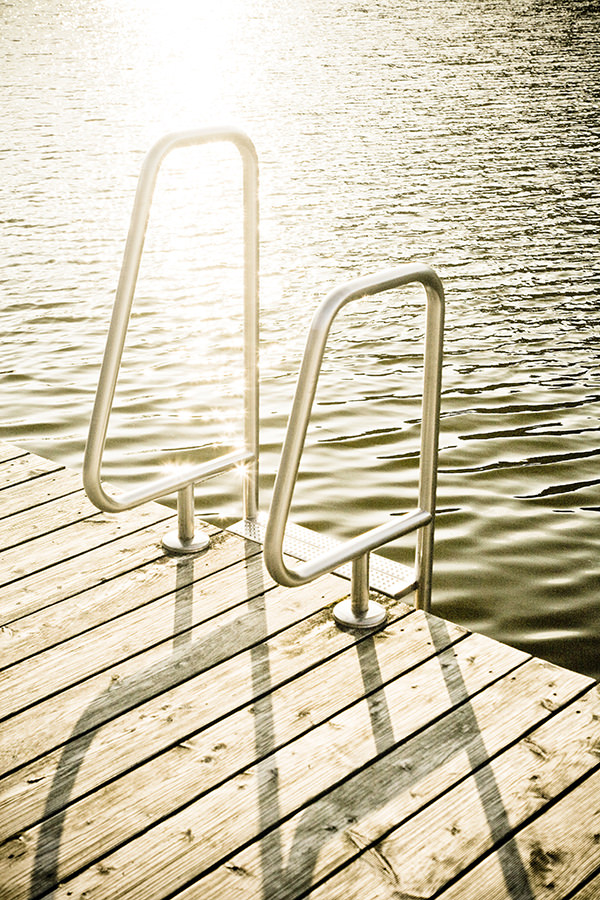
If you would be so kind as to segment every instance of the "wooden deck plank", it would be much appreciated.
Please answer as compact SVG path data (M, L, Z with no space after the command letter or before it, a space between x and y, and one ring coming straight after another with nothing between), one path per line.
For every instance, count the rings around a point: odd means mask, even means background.
M30 481L10 487L5 487L0 495L0 520L6 517L29 510L32 517L37 514L31 511L47 502L81 490L81 476L73 471L65 469L61 469L43 475Z
M121 516L98 512L93 516L60 529L59 533L52 532L29 540L26 545L21 545L0 551L0 586L7 585L11 582L40 571L63 561L80 556L90 550L100 547L148 526L173 517L172 511L165 507L157 504L149 504L143 507L130 511L127 516ZM3 595L10 595L10 591L4 590Z
M343 900L432 897L448 900L500 900L593 900L600 895L600 693L593 682L388 599L389 625L375 634L346 633L333 626L330 607L348 592L349 583L333 575L293 591L275 586L265 571L258 545L212 528L212 548L190 558L166 558L159 543L174 514L155 504L114 517L96 513L85 498L77 475L21 449L0 443L0 634L0 896L12 900L67 900L210 900L219 898Z
M160 541L171 520L167 519L149 527L134 531L121 538L96 547L78 556L68 558L53 566L51 570L38 571L24 577L6 587L1 588L2 597L0 625L9 625L21 617L46 608L96 586L101 581L106 581L138 568L145 563L165 557Z
M599 766L600 726L600 697L595 686L581 698L556 715L447 795L406 828L399 829L377 846L395 871L403 874L398 884L407 892L441 892L448 882L459 877L463 869L471 865L500 842L504 842L532 816L544 832L546 844L552 846L553 838L547 807L576 781L590 774ZM526 858L522 871L512 841L508 840L501 855L503 871L510 870L514 888L527 893Z
M107 899L139 896L142 890L145 900L162 897L166 890L184 886L192 878L268 828L372 760L449 709L454 705L445 688L444 666L458 668L469 694L481 688L523 659L523 653L508 649L503 659L489 663L486 639L472 635L458 642L456 646L374 691L370 699L362 699L274 752L278 692L255 705L250 723L244 726L249 732L250 756L259 760L248 768L248 757L243 755L234 763L228 758L238 749L240 737L225 747L213 743L226 731L227 720L213 735L202 736L195 768L207 770L207 786L222 779L209 773L223 759L228 768L227 780L114 852L102 857L102 873L95 864L70 880L61 866L57 876L64 882L53 895L59 898L89 892ZM290 698L282 696L283 715L292 720L314 708L323 703L339 707L334 690L364 677L364 661L358 660L355 678L348 677L349 654L344 654L346 666L336 681L324 692L320 671L316 673L312 692L291 690L297 702L290 717ZM415 708L415 692L426 685L433 688ZM391 722L382 722L384 734L380 734L376 721L384 707ZM380 673L374 670L374 685L381 682ZM78 833L83 824L79 818L74 825ZM99 809L90 817L98 822ZM231 778L231 768L239 773Z
M347 583L335 577L322 581L311 591L309 586L292 590L277 588L262 595L272 582L262 567L261 560L252 559L246 561L239 575L240 581L249 581L251 598L207 625L202 624L189 630L189 639L180 646L170 638L83 681L5 720L0 733L0 772L6 772L31 760L81 733L91 729L238 653L338 599L347 593ZM22 743L22 734L31 735L26 745Z
M36 507L34 511L27 509L4 518L0 519L0 546L3 552L18 545L26 543L34 538L39 537L98 514L98 510L90 503L82 490L51 500L44 504Z
M569 900L597 900L600 896L600 872L594 875L591 879L586 881L572 896Z
M94 675L158 645L163 645L163 653L167 653L170 647L192 640L191 631L216 616L237 606L247 587L248 568L240 558L239 545L233 563L194 583L179 587L154 602L137 607L121 616L117 622L112 620L32 657L0 673L0 719L17 712ZM177 576L177 568L171 570L173 586ZM264 589L262 576L255 586Z
M0 841L13 833L35 823L44 812L49 815L86 793L151 758L166 748L175 748L215 722L250 705L259 693L269 691L329 660L346 648L353 646L360 637L337 630L324 629L324 617L321 609L272 637L269 642L269 682L263 687L255 681L257 648L252 648L218 664L209 680L203 672L72 741L66 755L77 762L77 780L73 783L71 766L65 765L60 748L0 781L3 800L4 820ZM415 655L432 653L423 624L402 602L398 601L389 605L390 613L400 632L415 640ZM447 641L458 640L464 633L460 628L450 628ZM308 716L298 716L297 726L312 727Z
M70 767L65 766L60 748L2 778L3 815L1 841L10 835L7 828L17 831L36 822L44 811L49 815L80 796L156 755L166 748L174 747L220 719L250 705L256 697L260 686L255 683L253 662L257 649L251 648L217 664L210 679L202 672L101 725L70 742L67 752L70 757L77 760L77 779L73 785ZM267 692L325 662L359 640L358 636L339 631L323 634L323 612L319 610L276 634L269 641L269 684L264 688ZM418 646L423 646L422 624L409 618L397 626L416 638ZM390 605L390 615L396 620L405 619L412 611L399 601ZM451 629L449 640L458 639L463 631ZM47 799L48 785L52 784L51 800Z
M7 683L6 679L25 679L28 668L14 665L31 657L37 657L30 664L38 675L48 660L63 652L69 658L69 664L74 661L77 644L65 643L100 626L110 627L108 623L146 605L150 607L144 615L151 616L154 602L171 594L171 601L187 608L195 602L193 594L183 594L190 585L260 552L259 544L253 546L224 531L213 536L209 552L178 558L163 556L56 604L51 607L18 619L9 627L0 632L0 659L2 667L13 666L10 672L0 676L0 694ZM88 638L81 638L99 643L100 635L89 634ZM58 645L63 646L53 654L45 652ZM171 633L176 623L174 614L171 620ZM122 620L119 627L122 633L127 621ZM97 660L88 655L89 662L96 666Z
M0 463L22 456L27 455L28 451L10 443L2 441L0 444Z
M439 800L386 835L377 821L374 828L361 822L361 834L370 848L364 859L377 869L377 860L382 857L386 862L390 885L401 894L418 897L445 896L444 889L452 880L459 879L449 895L454 898L477 896L465 888L460 877L461 873L499 844L504 845L499 855L502 870L511 874L511 889L516 897L528 897L529 884L527 859L519 856L510 837L534 815L552 845L551 827L545 825L548 805L577 780L593 772L599 765L597 745L600 740L600 697L595 688L538 728L442 796ZM354 874L348 869L345 877L348 885ZM486 891L492 882L485 878Z
M259 841L236 854L204 878L177 895L177 900L197 900L225 896L229 898L300 897L313 885L321 883L310 896L316 898L384 896L389 898L430 896L430 891L404 892L399 878L404 870L400 864L396 870L380 848L388 834L404 822L408 831L419 811L447 793L487 759L523 737L533 727L548 720L557 704L562 708L590 681L578 676L570 680L570 690L563 682L556 693L555 668L531 659L514 671L510 677L501 679L416 736L397 745L393 752L376 761L351 779L306 808ZM438 825L443 830L452 828L452 820L444 817ZM520 714L506 717L508 704ZM432 834L431 853L436 853L438 847ZM441 854L449 839L447 834L440 848Z
M33 454L28 453L25 455L11 458L7 461L0 463L0 491L5 488L25 482L44 474L64 468L62 465L47 460Z
M572 890L576 889L587 876L593 874L600 864L600 767L595 772L527 826L516 833L510 843L521 861L527 878L531 897L535 900L561 900ZM495 852L440 895L441 900L471 900L477 897L478 885L486 884L486 900L513 900L515 892L511 879L512 873L504 874L501 852Z
M72 862L72 868L78 868L87 861L82 855L96 853L100 839L103 853L123 842L199 794L254 763L258 751L256 728L258 707L246 708L185 741L185 747L178 746L107 786L95 795L85 797L82 802L68 810L62 826L66 845L71 833L78 835L77 844L86 848ZM365 690L359 672L363 664L359 655L342 654L303 675L299 683L285 686L273 695L273 722L268 749L307 732L318 722L337 712L341 705L358 701ZM418 616L409 616L408 621L415 619L414 634L420 637L409 655L393 642L384 639L381 678L394 677L433 650L428 633L418 623ZM345 698L322 692L322 684L344 679ZM249 698L256 692L256 660L251 658L247 674ZM39 835L47 830L47 826L19 836L21 843L39 844ZM10 873L13 886L28 880L14 866ZM68 853L61 853L62 878L68 870ZM293 700L300 693L304 706L300 714ZM43 871L39 857L36 878L41 882ZM208 699L205 685L201 701L206 705ZM289 667L284 660L284 672L289 675ZM22 865L32 862L21 856ZM406 627L399 621L397 628Z

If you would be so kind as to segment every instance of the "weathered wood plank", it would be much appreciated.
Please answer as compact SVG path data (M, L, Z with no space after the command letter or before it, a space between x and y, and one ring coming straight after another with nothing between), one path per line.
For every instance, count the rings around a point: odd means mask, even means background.
M248 586L248 567L244 564L243 542L231 535L221 541L218 534L213 540L213 549L207 555L217 570L192 583L195 559L172 560L165 558L161 567L154 565L166 595L137 607L122 615L116 620L110 620L111 610L104 605L104 623L23 661L0 673L0 720L47 697L159 644L180 644L189 640L192 629L238 605ZM256 586L264 590L264 581L261 576ZM224 546L224 553L219 553L219 543ZM274 587L272 580L267 587Z
M33 454L28 454L14 458L0 464L0 490L6 487L22 483L46 473L65 468L59 464L51 462Z
M68 810L62 827L65 843L69 845L71 834L76 834L79 848L75 857L70 857L68 849L61 852L63 876L70 866L77 869L89 859L100 837L104 852L117 846L206 790L240 770L252 765L261 751L257 744L256 723L261 708L247 708L186 739L184 743L113 782L95 795L88 796ZM360 655L352 655L350 659L337 656L305 674L297 686L287 685L273 696L273 722L268 749L307 732L317 722L337 712L341 705L359 700L364 691L361 675ZM398 641L384 640L381 678L392 677L433 649L421 626L414 633L419 637L409 659ZM19 836L20 844L38 844L36 878L39 886L43 877L42 858L49 858L52 870L54 855L44 836L53 830L49 823ZM256 692L256 661L250 653L248 670L240 672L238 678L246 681L248 697ZM13 865L10 872L12 885L27 882L31 860L21 856L21 866ZM322 690L322 684L344 679L345 697L338 697ZM215 684L212 680L200 686L202 704L211 703L207 687L214 694ZM300 715L291 701L300 690L306 715ZM284 658L280 681L291 673ZM346 645L354 639L338 632L340 643ZM302 664L302 656L294 658L295 665ZM217 692L217 706L213 716L220 711Z
M591 773L599 765L600 731L600 697L595 687L581 699L560 712L442 799L439 803L379 845L378 849L402 877L399 883L405 891L439 891L479 857L510 836L511 830L521 827L531 815L539 814L538 823L552 845L552 834L546 825L547 805L578 780ZM498 854L505 875L510 877L512 891L527 895L528 881L525 869L510 840Z
M588 881L572 896L571 900L597 900L600 896L600 872Z
M592 875L600 864L600 769L593 774L527 826L516 833L511 841L513 852L519 857L528 881L531 900L561 900L587 876ZM485 883L487 900L513 900L514 894L509 877L505 876L502 857L498 851L484 860L454 885L439 896L445 900L475 900L481 885Z
M255 554L238 539L221 533L208 553L184 560L166 559L158 543L173 514L157 505L112 519L96 513L83 496L78 476L18 448L0 444L0 581L7 579L0 607L0 715L0 761L8 767L0 785L0 871L0 897L28 900L50 890L53 899L77 896L100 900L162 900L166 895L177 900L311 897L316 900L434 896L447 900L485 900L594 900L600 894L599 697L587 678L555 668L389 600L393 624L375 636L345 634L332 626L328 609L349 587L334 576L294 591L274 587ZM90 524L99 522L106 533L88 538Z
M384 849L386 836L402 822L407 824L396 832L410 839L412 822L418 821L418 810L425 819L429 802L451 790L480 765L552 715L553 708L567 704L590 680L567 673L558 680L556 668L532 659L507 677L503 678L442 719L290 819L264 839L231 857L226 863L177 896L177 900L196 900L226 896L230 898L291 898L303 895L313 884L322 883L310 896L316 900L373 896L389 898L431 896L426 885L402 882L413 872L413 858L410 853L390 862ZM440 866L445 861L448 842L461 840L453 833L453 817L436 818L430 839L425 835L431 854L440 853ZM494 790L487 784L489 804L495 802ZM599 699L593 695L589 706L595 709ZM428 873L416 869L414 881ZM587 731L584 724L580 736L585 744ZM402 853L403 843L398 840L398 853ZM450 689L456 700L457 689Z
M28 451L6 442L0 442L0 463L13 459L20 456L26 455Z
M321 582L311 590L310 585L293 591L283 589L267 590L274 584L262 567L262 559L254 557L246 561L238 574L252 598L207 624L190 629L189 640L179 645L167 640L88 679L4 721L0 733L0 773L26 763L84 732L90 730L234 655L342 597L347 593L347 582L334 576ZM31 735L25 745L22 739L23 734Z
M35 822L44 815L49 816L77 798L170 747L176 747L184 740L184 762L189 748L187 742L194 734L226 716L249 706L259 693L267 692L325 662L357 642L361 638L331 627L330 612L319 610L269 638L268 677L263 685L257 674L257 657L261 651L254 647L218 664L208 677L201 673L73 741L64 753L59 749L5 777L0 783L4 824L0 823L0 841ZM408 660L432 654L433 650L422 620L399 600L389 604L390 617L403 620L397 626L404 639L416 641ZM307 729L313 726L309 716L297 716L296 727ZM465 632L453 626L448 632L448 641L458 640ZM255 631L261 632L265 625L255 618ZM338 593L340 583L334 578L330 586ZM73 781L73 759L78 777Z
M572 704L443 796L434 804L386 836L377 823L362 825L361 832L374 850L367 853L373 864L377 854L386 860L390 882L398 892L413 896L443 896L443 888L499 843L504 844L498 855L506 879L510 881L512 896L528 897L529 881L525 865L509 838L513 830L519 828L531 815L540 814L539 822L543 823L547 805L579 779L591 773L599 764L597 748L600 744L600 698L595 688L576 703ZM451 892L452 897L471 895Z
M94 516L72 524L55 532L34 538L23 545L0 551L0 585L7 585L11 582L75 557L153 524L173 517L172 511L158 504L148 504L140 508L128 511L127 514L115 515L97 512ZM6 588L2 594L10 596L10 588Z
M40 653L32 664L39 675L47 657L41 652L58 644L63 644L63 653L72 658L74 645L64 643L71 639L168 594L177 593L182 607L191 599L182 593L190 584L260 552L260 546L242 540L226 531L213 535L209 551L185 557L161 557L65 600L50 607L18 619L10 626L0 630L0 661L3 667L12 665ZM27 669L15 667L5 676L11 679L23 677ZM0 674L0 685L7 683Z
M30 515L35 516L33 509L47 502L81 490L81 476L71 470L61 469L41 476L30 481L13 486L4 488L0 496L0 519L30 509Z
M169 520L164 520L153 526L140 529L107 544L103 544L81 555L67 559L53 566L50 574L48 570L43 570L24 577L2 589L0 608L1 623L9 625L19 618L45 608L126 572L137 568L145 563L165 556L161 544L162 537L169 526Z
M306 803L386 752L453 705L444 685L443 665L459 667L468 691L478 690L495 676L491 671L497 666L496 677L505 672L508 654L512 665L524 655L508 649L502 664L488 659L486 639L471 635L451 649L392 682L272 754L271 734L275 696L254 707L253 721L260 762L243 771L114 852L104 857L100 871L95 865L57 887L55 898L77 895L85 891L107 899L144 896L146 900L153 900L189 882L192 878ZM235 752L235 748L213 746L209 768L213 760ZM307 712L303 690L297 698L296 714ZM427 684L422 703L415 704L415 695ZM320 695L333 691L333 684L325 691L320 683ZM61 864L58 875L61 880L65 877Z
M0 519L0 547L3 551L62 528L66 526L98 514L98 510L92 505L82 491L78 491L36 507L34 511L28 509L5 518ZM28 549L24 548L23 552L27 553Z

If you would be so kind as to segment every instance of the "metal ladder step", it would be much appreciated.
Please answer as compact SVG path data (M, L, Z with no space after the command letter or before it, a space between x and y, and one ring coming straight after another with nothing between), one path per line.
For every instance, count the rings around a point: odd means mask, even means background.
M401 597L415 590L417 585L415 571L406 566L381 556L376 553L370 553L369 579L370 587L386 595L396 598ZM299 525L288 523L283 544L283 552L295 559L305 561L316 555L328 551L342 542ZM264 513L260 513L255 520L243 519L228 527L227 530L263 545L268 516ZM351 580L352 564L348 563L335 570L335 573Z

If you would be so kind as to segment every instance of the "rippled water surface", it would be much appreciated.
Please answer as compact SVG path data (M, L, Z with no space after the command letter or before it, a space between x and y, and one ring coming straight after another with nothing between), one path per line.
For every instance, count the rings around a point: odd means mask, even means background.
M426 261L438 271L448 292L433 609L446 617L597 677L600 673L600 277L598 265L600 9L587 0L368 0L340 3L333 0L221 0L220 4L143 0L17 0L0 3L0 46L5 84L0 169L1 408L0 436L79 469L139 168L148 146L167 131L226 122L244 126L257 145L261 166L262 498L267 503L310 317L321 298L340 281L408 261ZM105 475L118 484L153 476L167 463L211 457L240 442L241 290L240 171L235 151L219 145L172 155L159 179L107 449ZM332 333L295 499L294 520L346 537L414 505L421 391L422 295L410 290L352 305ZM223 517L239 515L239 487L234 477L209 481L199 492L198 509ZM413 551L405 541L388 552L408 562Z

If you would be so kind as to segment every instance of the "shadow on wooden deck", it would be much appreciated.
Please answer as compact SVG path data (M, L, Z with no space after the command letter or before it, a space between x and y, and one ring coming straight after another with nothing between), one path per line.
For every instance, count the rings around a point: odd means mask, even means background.
M275 752L282 745L276 737L264 583L257 586L255 573L251 581L247 576L249 600L244 600L244 615L218 628L219 646L250 650L253 696L254 758L246 760L240 772L254 766L257 786L258 832L250 842L244 835L238 846L217 857L187 884L220 865L245 846L259 838L263 898L301 896L321 881L313 882L318 856L332 835L344 830L355 847L343 865L367 851L387 881L394 882L397 874L375 845L386 836L380 834L375 844L360 832L360 819L384 806L395 795L404 793L458 753L467 752L493 842L502 844L498 849L508 896L517 900L533 900L533 894L515 841L505 839L511 828L488 758L446 623L428 616L428 625L454 713L442 716L398 744L384 691L375 638L361 635L353 646L358 657L376 752L372 760L349 776L330 775L331 788L306 799L300 808L282 815L279 799L279 780ZM60 879L59 863L64 824L76 778L91 744L106 722L137 706L143 686L145 699L157 696L223 660L215 650L215 631L198 640L192 640L192 562L183 558L177 562L176 597L172 654L164 660L116 683L96 697L80 717L64 747L48 795L38 839L30 885L30 900L53 891ZM388 778L385 765L373 767L373 763L399 750L414 762ZM277 824L293 816L299 818L286 860ZM150 823L148 830L201 795L193 795L185 803ZM252 634L248 634L243 622L250 614ZM173 894L187 887L184 883L173 884ZM217 781L201 793L208 793L222 782ZM143 832L129 833L127 841ZM108 854L119 844L105 847ZM212 724L221 717L216 710ZM308 730L320 723L308 723Z

